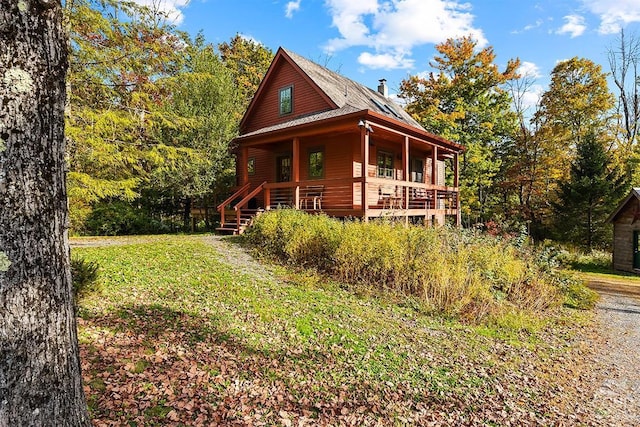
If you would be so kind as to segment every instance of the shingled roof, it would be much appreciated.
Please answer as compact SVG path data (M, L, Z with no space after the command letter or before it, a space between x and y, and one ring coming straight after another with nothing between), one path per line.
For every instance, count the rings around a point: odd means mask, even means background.
M405 125L426 133L426 130L399 105L375 90L371 89L295 53L280 47L275 57L277 58L279 54L306 75L309 79L336 107L330 110L320 111L302 116L296 116L287 121L240 135L239 139L315 122L329 118L339 117L361 111L372 111L404 124Z
M369 88L315 63L291 51L280 48L340 109L344 109L349 112L356 110L371 110L385 115L393 119L401 121L420 130L425 129L416 121L400 106L377 91Z

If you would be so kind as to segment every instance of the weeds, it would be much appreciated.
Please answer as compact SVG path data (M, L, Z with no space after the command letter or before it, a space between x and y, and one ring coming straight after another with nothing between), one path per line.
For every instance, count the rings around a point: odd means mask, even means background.
M538 252L518 239L444 228L407 227L386 222L366 223L355 221L340 222L322 215L311 216L297 210L276 210L260 216L247 234L248 241L263 253L291 264L313 268L341 281L381 291L399 292L418 297L427 310L475 322L493 319L501 324L506 319L520 319L519 310L533 314L541 314L562 304L564 293L568 294L569 307L585 307L592 304L589 294L582 285L558 274L549 250Z

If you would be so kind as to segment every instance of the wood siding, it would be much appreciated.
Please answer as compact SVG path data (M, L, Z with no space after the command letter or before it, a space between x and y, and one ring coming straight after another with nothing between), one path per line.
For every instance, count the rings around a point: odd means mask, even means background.
M613 268L622 271L635 272L633 268L633 235L635 230L640 230L640 219L635 219L636 208L640 202L633 197L627 204L618 214L615 219L613 226L614 233L613 238Z
M280 60L273 72L272 79L267 81L256 104L252 106L251 116L248 117L242 130L242 134L252 132L256 130L291 120L296 117L312 113L326 110L332 107L322 97L316 88L309 83L291 64L284 60ZM293 110L291 114L281 116L279 112L279 90L288 86L293 86Z

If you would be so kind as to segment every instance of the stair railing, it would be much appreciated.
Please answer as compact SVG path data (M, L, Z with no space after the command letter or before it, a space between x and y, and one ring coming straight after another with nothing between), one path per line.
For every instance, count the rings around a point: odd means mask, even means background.
M218 205L217 209L221 215L221 225L225 225L225 208L231 201L235 199L245 192L250 188L251 184L248 182L240 188L234 193L220 204Z
M241 215L241 209L254 197L262 191L264 187L267 183L267 180L258 186L252 191L249 193L233 207L236 212L236 222L237 226L240 227Z

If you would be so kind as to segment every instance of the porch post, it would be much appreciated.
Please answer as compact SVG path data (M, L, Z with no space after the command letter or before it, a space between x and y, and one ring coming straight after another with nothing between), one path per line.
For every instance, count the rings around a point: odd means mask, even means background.
M241 181L239 184L241 187L249 182L248 167L248 147L244 146L241 148L239 164L240 162L240 171Z
M361 175L362 179L361 188L361 202L364 222L368 222L368 172L369 150L369 132L365 128L367 126L363 126L360 131L361 149Z
M437 166L438 148L437 146L433 146L432 160L431 171L432 184L435 185L437 184Z
M459 158L458 153L454 153L453 163L454 173L454 187L458 188L459 184Z
M456 215L456 226L459 227L461 226L461 205L460 201L459 178L459 157L458 153L454 153L454 186L456 189L456 210L457 208Z
M402 153L404 173L404 178L405 182L409 183L411 179L410 167L409 144L409 137L405 135ZM404 191L403 196L404 196L405 218L405 225L408 225L409 219L408 213L409 209L410 189L408 184L404 186Z
M437 175L438 171L437 164L438 151L438 147L434 145L433 148L432 158L431 173L431 182L433 185L437 185ZM439 208L438 204L437 189L434 188L433 194L434 210Z
M292 181L296 184L294 188L294 204L296 209L299 209L300 205L300 193L298 184L300 180L300 141L298 137L294 137L292 144Z

